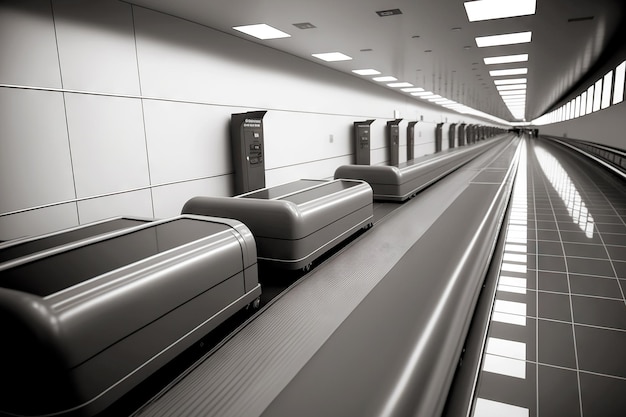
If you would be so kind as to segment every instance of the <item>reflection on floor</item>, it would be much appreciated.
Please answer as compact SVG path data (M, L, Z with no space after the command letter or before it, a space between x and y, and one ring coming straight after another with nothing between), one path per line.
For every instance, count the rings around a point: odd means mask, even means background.
M626 416L626 235L626 185L570 152L540 139L527 141L518 170L501 269L473 411L473 417L518 416Z

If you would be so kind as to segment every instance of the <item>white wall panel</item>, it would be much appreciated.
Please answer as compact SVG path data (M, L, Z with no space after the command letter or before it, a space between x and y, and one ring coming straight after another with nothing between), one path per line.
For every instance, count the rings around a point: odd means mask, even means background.
M334 178L334 173L337 167L352 163L352 158L348 156L346 157L339 157L334 159L317 161L309 163L272 170L266 172L266 186L271 187L289 182L295 181L301 179L330 179Z
M141 104L139 99L122 98L77 94L66 94L67 117L77 192L79 198L87 197L148 186L149 180Z
M190 199L197 196L233 196L233 179L232 175L224 176L169 185L157 187L153 188L154 209L156 218L165 218L179 215L185 203Z
M431 154L435 152L435 146L434 142L432 143L424 143L416 144L415 146L415 150L414 152L415 158L422 156Z
M264 135L266 151L265 165L267 169L320 160L349 154L354 152L353 137L353 122L360 120L344 116L323 115L310 113L301 113L270 111L264 116ZM332 134L332 143L329 139Z
M0 83L5 84L60 88L61 82L53 22L50 2L46 0L25 1L21 0L1 1L0 9Z
M146 100L144 104L146 131L152 183L156 185L169 182L228 174L232 173L229 129L231 114L244 110L235 108L183 103Z
M76 203L68 203L59 205L28 211L6 216L0 216L0 240L9 240L23 237L39 235L60 230L78 225Z
M563 136L595 142L615 147L626 150L626 142L624 138L623 125L624 116L626 115L626 101L600 111L572 120L538 127L540 134L544 134L558 136Z
M0 213L75 199L69 147L66 128L62 93L6 88L0 88Z
M79 219L81 224L83 224L99 220L120 216L136 216L150 218L154 217L153 215L151 195L149 189L113 195L80 201L78 203Z
M53 4L59 49L59 53L64 87L68 89L95 92L101 92L136 95L140 93L137 68L131 6L124 2L105 0L92 0L88 1L78 0L55 0Z

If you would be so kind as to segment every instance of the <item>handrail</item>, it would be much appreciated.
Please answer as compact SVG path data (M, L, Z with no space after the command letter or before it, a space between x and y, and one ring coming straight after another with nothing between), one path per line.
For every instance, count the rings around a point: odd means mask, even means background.
M568 147L599 163L622 178L626 180L626 151L621 149L588 141L576 139L569 139L566 141L559 137L543 135L541 136L549 139Z

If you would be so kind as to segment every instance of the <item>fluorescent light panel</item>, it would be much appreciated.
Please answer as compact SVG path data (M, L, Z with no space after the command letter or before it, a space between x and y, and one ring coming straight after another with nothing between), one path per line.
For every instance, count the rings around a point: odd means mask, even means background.
M402 88L401 90L404 92L410 92L408 93L417 92L424 92L424 89L419 87L413 87L409 88Z
M424 96L428 96L433 95L433 93L429 91L423 91L421 92L412 92L411 95L420 97Z
M339 52L331 52L327 53L316 53L311 55L319 59L329 62L341 61L352 60L352 57L351 57Z
M517 94L519 95L515 95L507 96L503 97L503 99L506 97L508 99L523 98L526 98L526 95L524 94Z
M516 78L514 79L504 79L494 80L494 83L497 85L519 84L523 84L527 83L527 78Z
M359 70L352 70L352 72L363 76L372 75L376 75L381 74L380 72L374 69L361 69Z
M478 1L469 1L464 3L467 15L470 22L505 18L530 15L535 14L536 10L536 0L482 0Z
M399 82L397 83L393 83L387 84L388 86L393 88L408 87L413 87L413 84L406 82Z
M442 98L442 96L435 94L430 94L432 95L422 96L420 98L428 100L433 99Z
M504 85L498 86L496 87L498 91L515 90L522 89L526 89L528 85L524 84L512 84L510 85Z
M494 35L480 37L476 37L475 40L478 47L485 47L506 45L526 43L531 42L532 36L532 32L529 31L525 32L519 32L506 34Z
M522 90L513 90L503 91L499 91L499 94L502 96L517 95L524 95L526 94L526 90L524 89L520 89Z
M262 40L283 38L292 36L275 28L266 24L254 24L252 25L236 26L232 28Z
M528 54L520 54L516 55L511 55L491 57L485 57L483 62L487 65L502 64L528 61Z
M527 74L528 70L527 68L512 68L514 69L493 70L490 71L489 74L494 77L499 76L518 75L522 75Z
M373 80L379 82L388 82L397 81L397 78L396 78L392 76L383 76L381 77L374 77Z

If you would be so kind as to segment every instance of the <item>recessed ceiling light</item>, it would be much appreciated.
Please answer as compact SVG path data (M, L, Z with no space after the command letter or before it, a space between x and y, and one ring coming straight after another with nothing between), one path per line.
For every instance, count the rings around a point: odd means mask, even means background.
M497 76L519 75L522 75L527 74L528 70L527 68L512 68L514 69L495 70L489 71L490 76L496 77Z
M256 24L252 25L236 26L232 28L262 40L283 38L292 36L275 28L266 24Z
M408 93L417 92L424 92L424 89L419 87L412 87L408 88L402 88L401 90L404 92L410 92Z
M397 81L397 78L396 78L392 76L383 76L381 77L374 77L373 80L379 82L388 82Z
M352 70L352 72L356 73L356 74L365 76L366 75L376 75L380 74L380 72L374 69L361 69L359 70Z
M414 92L410 93L411 95L420 97L433 95L433 93L428 91L424 91L420 92Z
M432 94L430 95L422 96L419 98L430 100L435 99L442 98L442 96L436 94Z
M505 34L485 36L481 37L476 37L475 39L478 47L485 47L506 45L515 44L526 43L531 42L532 38L532 32L528 31L529 32L521 32Z
M494 80L494 83L497 85L519 84L522 84L527 82L527 78L516 78L514 79L506 79Z
M408 87L413 87L413 84L406 82L400 82L398 83L393 83L387 84L388 86L393 88Z
M521 16L536 14L536 0L480 0L478 1L469 1L464 3L468 18L470 22Z
M492 57L485 57L484 62L486 65L501 64L519 62L523 62L528 61L528 54L519 54L517 55L512 55Z
M313 54L311 55L315 57L328 62L330 62L352 60L352 58L342 53L338 52L330 52L328 53L319 53Z
M524 84L511 84L509 85L504 85L496 86L497 90L500 91L511 90L526 89L528 85Z

